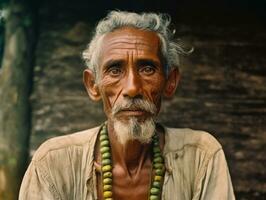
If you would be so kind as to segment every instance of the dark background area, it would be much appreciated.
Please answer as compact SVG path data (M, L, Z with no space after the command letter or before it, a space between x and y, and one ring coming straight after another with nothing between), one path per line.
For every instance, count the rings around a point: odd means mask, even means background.
M91 2L78 0L74 1L40 1L38 24L38 37L35 58L33 89L31 97L32 107L32 122L31 155L42 142L48 138L92 127L98 125L105 119L100 104L93 103L87 96L82 84L82 72L85 66L81 59L81 53L90 39L91 33L97 21L106 15L108 10L115 9L142 12L142 11L165 12L171 15L174 24L171 28L176 29L176 37L184 40L189 46L193 46L196 50L189 56L183 58L181 67L182 77L180 85L174 98L170 101L164 102L160 116L159 121L168 126L177 127L187 127L204 130L212 133L222 144L227 158L237 199L265 199L266 193L266 160L265 156L266 138L266 29L265 25L266 19L265 1L238 0L204 1L172 1L168 0L130 1L107 1L100 0Z

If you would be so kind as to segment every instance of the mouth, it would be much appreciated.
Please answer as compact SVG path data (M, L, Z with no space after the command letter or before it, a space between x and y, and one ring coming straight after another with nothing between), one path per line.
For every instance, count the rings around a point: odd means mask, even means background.
M148 114L151 114L146 111L141 109L124 109L120 110L117 114L119 116L136 117L140 117L150 115Z

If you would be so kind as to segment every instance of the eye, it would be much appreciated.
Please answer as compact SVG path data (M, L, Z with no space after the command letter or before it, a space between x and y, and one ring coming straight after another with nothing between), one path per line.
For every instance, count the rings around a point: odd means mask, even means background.
M122 72L121 68L116 66L113 66L108 69L108 73L112 76L119 76Z
M140 69L140 72L146 75L151 75L155 73L155 67L151 66L147 65L149 66L145 66Z

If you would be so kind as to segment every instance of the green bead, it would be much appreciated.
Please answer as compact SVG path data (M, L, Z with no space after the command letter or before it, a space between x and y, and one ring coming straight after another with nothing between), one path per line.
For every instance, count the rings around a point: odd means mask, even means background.
M161 156L161 153L159 152L156 153L155 152L153 157L155 158Z
M155 195L150 195L150 200L159 200L159 197Z
M112 178L112 172L106 172L104 173L103 174L103 178Z
M107 129L105 128L103 128L100 133L100 135L105 135L106 134L107 136Z
M161 169L165 166L161 163L154 163L154 165L153 165L155 169Z
M104 178L103 181L104 184L111 184L112 183L112 179L110 178Z
M159 145L159 141L155 140L153 142L154 147L155 146Z
M102 156L103 159L107 158L110 159L111 157L111 153L109 152L105 152L107 153L103 153Z
M108 135L107 130L106 129L102 129L100 133L100 135Z
M157 146L153 148L153 152L155 153L159 153L160 152L160 148Z
M154 181L152 185L152 186L157 188L161 188L161 183L157 181Z
M109 147L109 141L107 140L103 140L102 142L101 140L100 146L102 147L106 146Z
M163 175L163 170L161 169L156 169L155 172L156 175Z
M157 188L153 188L155 187L151 188L150 193L153 195L158 195L160 192L161 191Z
M100 135L100 141L108 140L108 135L106 134L102 134L104 135Z
M155 146L159 145L159 141L157 140L153 140L153 145Z
M103 159L102 161L102 165L110 165L111 164L111 160L109 159Z
M112 192L110 191L104 191L103 195L105 199L108 198L112 197Z
M103 185L103 190L106 191L111 191L112 189L112 185L106 184L107 185Z
M158 140L158 135L156 134L154 135L153 136L153 140Z
M154 141L153 144L153 148L158 147L159 147L159 142L158 141Z
M110 147L101 147L100 150L101 154L102 153L110 152Z
M112 166L111 165L107 165L102 167L102 172L108 172L112 170Z
M107 124L105 124L102 128L100 134L100 149L102 161L102 173L103 181L102 179L103 189L103 199L106 200L113 200L112 195L112 162L111 155L109 138L108 137ZM155 171L155 174L154 179L151 186L149 199L152 200L159 200L162 185L162 181L164 173L164 163L163 165L164 160L161 154L161 151L159 145L159 140L157 135L156 134L153 138L153 167Z
M163 162L163 158L161 156L159 157L160 156L154 158L154 160L155 163L162 163Z

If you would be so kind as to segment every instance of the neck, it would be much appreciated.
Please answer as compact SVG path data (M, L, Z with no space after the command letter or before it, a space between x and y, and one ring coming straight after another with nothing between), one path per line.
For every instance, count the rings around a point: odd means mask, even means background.
M116 134L113 128L113 124L108 122L108 131L109 137L112 153L112 159L114 164L116 165L116 164L120 166L130 173L135 173L139 171L145 163L150 162L151 164L151 149L152 143L144 144L136 140L129 141L125 144L124 145L119 142L116 137Z

